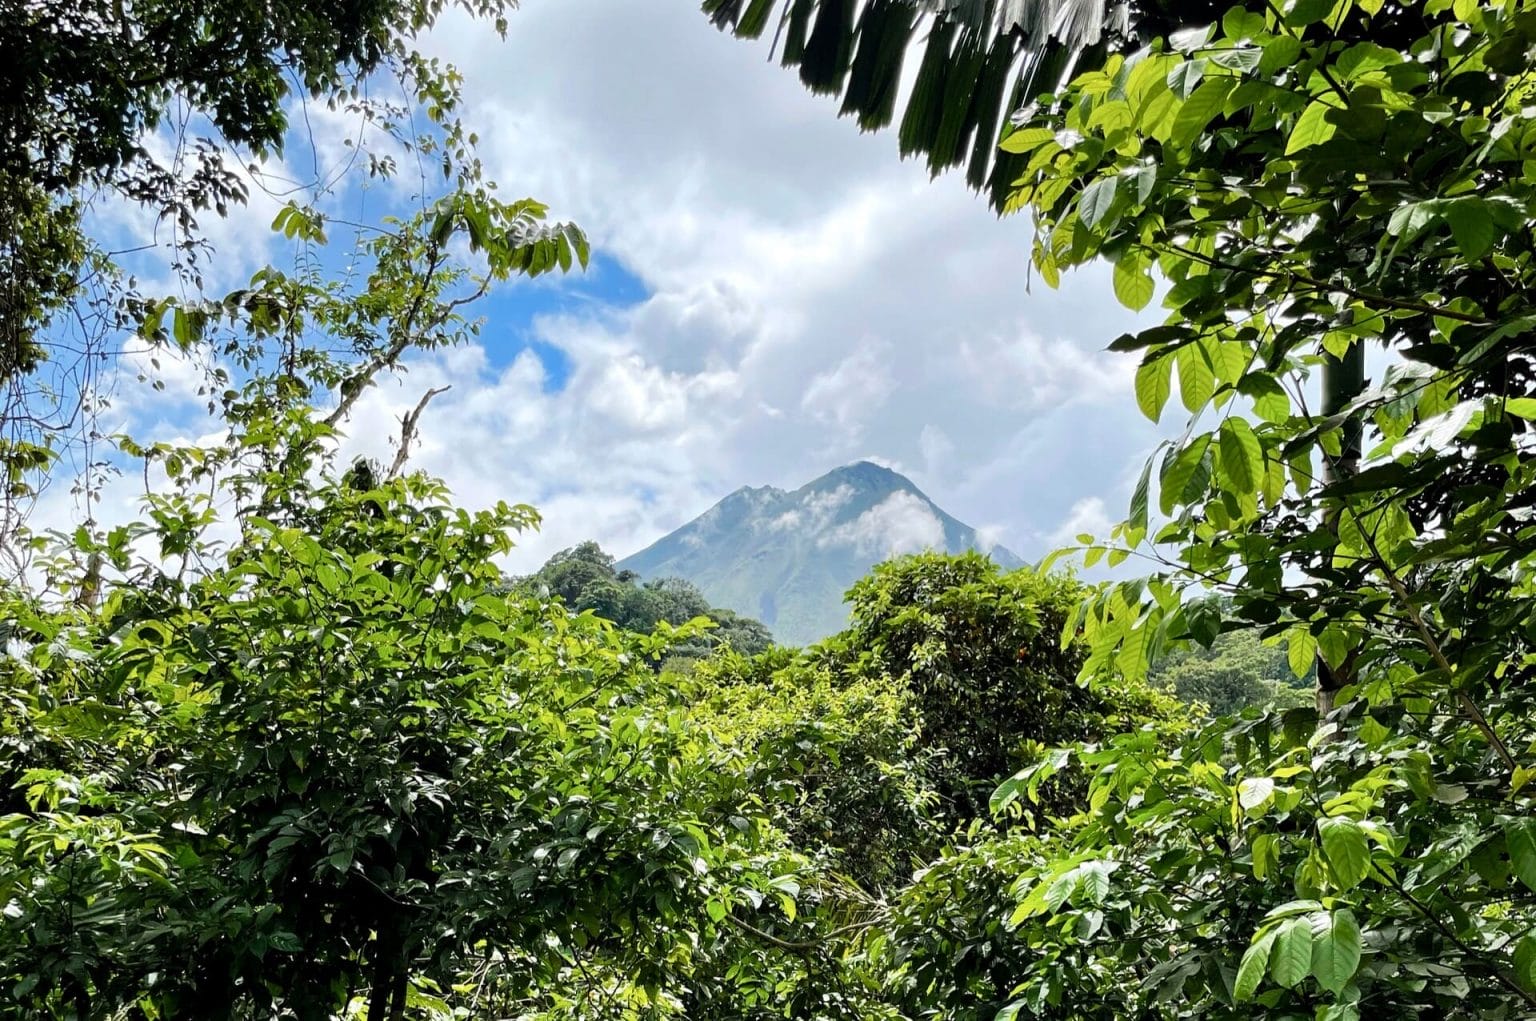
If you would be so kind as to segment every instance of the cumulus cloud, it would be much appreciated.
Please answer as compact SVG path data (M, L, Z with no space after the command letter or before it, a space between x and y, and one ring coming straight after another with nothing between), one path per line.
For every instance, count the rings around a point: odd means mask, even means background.
M1030 228L1023 218L998 219L953 174L931 182L923 166L899 161L893 133L866 135L766 57L766 48L721 36L692 4L637 4L627 0L526 0L501 43L481 25L450 17L425 43L463 70L471 124L504 195L534 195L586 228L596 248L638 278L639 295L623 305L568 307L557 314L517 312L521 295L561 284L515 285L496 296L481 343L413 358L408 372L369 391L348 427L347 451L391 458L400 418L428 387L451 385L421 421L412 464L443 476L466 506L525 500L541 509L545 525L513 555L509 568L525 571L556 550L592 537L620 556L645 546L743 485L795 488L835 465L862 458L896 466L951 513L1025 556L1036 554L1085 500L1119 506L1158 430L1139 417L1128 382L1134 359L1102 351L1107 342L1139 321L1113 301L1108 272L1095 267L1068 278L1059 292L1026 283ZM943 543L936 518L908 497L865 524L904 551ZM530 339L560 354L565 366L558 379L531 350L509 358L497 352ZM325 147L339 145L340 127L324 123Z
M892 494L853 521L830 530L818 539L818 545L824 547L838 545L852 546L861 553L885 557L945 547L944 524L924 500L911 492L901 491Z
M1088 535L1099 541L1106 541L1115 522L1108 513L1102 498L1095 496L1082 499L1074 503L1067 517L1051 535L1050 540L1055 546L1077 545L1079 535Z
M810 493L795 507L785 511L768 521L765 526L770 531L797 531L813 534L823 531L835 518L839 510L848 504L855 494L853 487L845 483L827 491Z

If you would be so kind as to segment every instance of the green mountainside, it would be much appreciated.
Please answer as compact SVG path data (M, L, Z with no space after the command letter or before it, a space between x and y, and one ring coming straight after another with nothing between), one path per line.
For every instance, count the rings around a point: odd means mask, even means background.
M842 596L876 563L901 554L932 550L952 553L982 549L1005 569L1023 565L1018 557L1001 546L986 547L973 528L948 515L902 474L863 460L833 470L792 492L770 487L742 487L687 524L615 565L646 578L673 576L693 582L711 603L763 621L781 643L801 646L841 630L848 619Z

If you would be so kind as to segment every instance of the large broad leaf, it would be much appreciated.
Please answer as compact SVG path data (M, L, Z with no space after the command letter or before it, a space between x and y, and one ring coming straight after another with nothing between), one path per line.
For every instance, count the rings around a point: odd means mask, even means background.
M1536 820L1525 819L1511 821L1506 830L1506 844L1514 873L1529 889L1536 890Z
M1277 983L1286 987L1292 987L1300 983L1311 972L1313 951L1313 925L1309 916L1298 916L1290 919L1280 926L1276 933L1275 942L1270 958L1270 974Z
M1321 986L1331 992L1338 994L1354 976L1361 960L1361 933L1352 913L1345 908L1335 912L1316 916L1313 933L1311 972Z
M1178 349L1175 355L1178 365L1181 400L1188 411L1198 411L1213 395L1215 387L1215 375L1204 351L1199 344L1189 344Z
M1139 251L1133 250L1124 254L1116 261L1113 274L1113 285L1116 296L1125 305L1135 311L1143 310L1151 301L1155 292L1155 285L1144 256Z
M1154 422L1159 420L1163 409L1171 393L1171 381L1172 359L1166 356L1159 356L1143 363L1137 370L1135 378L1135 390L1138 406L1143 413Z
M1241 494L1245 495L1256 491L1264 469L1264 462L1261 444L1249 423L1240 418L1232 417L1223 422L1220 430L1218 452L1225 479Z
M1113 207L1118 188L1119 180L1117 176L1107 176L1094 181L1084 189L1079 206L1079 216L1085 226L1094 228L1104 221ZM1119 261L1122 263L1132 256L1130 252ZM1116 288L1118 293L1119 284L1117 279Z
M1251 998L1258 987L1265 973L1278 931L1272 929L1250 946L1244 954L1240 963L1234 985L1233 996L1239 1002Z
M1531 991L1536 991L1536 938L1528 935L1521 938L1516 945L1513 956L1513 964L1515 977L1524 988Z
M1319 826L1325 856L1337 883L1343 889L1349 889L1358 884L1368 872L1371 861L1367 837L1358 823L1346 817L1336 817L1323 820Z

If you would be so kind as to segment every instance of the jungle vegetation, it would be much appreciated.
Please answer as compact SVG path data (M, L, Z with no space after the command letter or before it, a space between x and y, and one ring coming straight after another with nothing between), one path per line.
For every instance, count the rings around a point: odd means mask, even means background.
M921 556L881 566L850 592L850 628L809 649L722 650L680 671L656 667L710 630L707 618L627 628L504 580L497 563L538 514L521 504L470 511L409 463L410 419L391 466L338 463L335 440L363 388L416 352L467 341L478 328L466 309L500 279L579 268L588 242L533 200L504 201L484 178L451 69L417 57L410 41L442 11L436 2L264 6L28 3L0 12L7 81L1 166L8 278L0 315L7 555L22 565L0 591L0 1013L27 1018L890 1018L1522 1018L1536 1012L1536 765L1532 310L1536 8L1529 0L1296 0L1242 4L1102 50L999 123L975 119L969 138L1011 157L1000 204L1033 222L1027 269L1048 285L1076 266L1107 259L1122 303L1167 310L1164 322L1107 342L1140 362L1129 402L1188 424L1149 457L1122 524L1076 554L1147 571L1138 579L1088 586L1046 565L1007 574L976 557ZM89 228L91 201L141 202L175 222L189 282L207 254L200 225L243 196L218 167L274 147L295 101L338 103L444 171L411 213L343 242L322 208L294 199L272 226L309 256L224 293L144 294ZM27 501L64 463L88 388L63 392L52 374L80 351L81 330L99 346L124 330L153 351L217 350L207 395L223 433L202 445L115 441L116 455L164 473L136 524L50 535L27 530ZM1147 679L1152 666L1272 649L1317 689L1311 704L1196 715ZM889 3L788 0L789 38L813 50ZM212 127L181 150L194 173L168 173L141 144L173 99ZM419 119L368 99L361 81L396 75ZM394 149L382 145L355 172L389 176ZM1358 369L1369 348L1386 369L1368 381ZM510 32L499 3L469 7ZM762 18L776 5L755 0L732 11Z

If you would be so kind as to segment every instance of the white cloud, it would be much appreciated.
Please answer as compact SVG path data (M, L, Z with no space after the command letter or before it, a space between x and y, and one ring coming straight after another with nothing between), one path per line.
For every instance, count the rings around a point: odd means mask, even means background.
M1060 291L1024 287L1030 229L1023 218L999 220L953 174L931 182L922 166L898 160L893 134L863 135L754 47L718 34L692 5L638 5L617 0L529 0L513 19L505 45L476 27L451 24L432 41L461 68L492 173L508 191L536 195L586 228L597 246L622 260L650 292L631 308L546 316L531 331L570 358L570 380L558 395L470 379L432 406L416 463L444 475L467 504L518 497L542 508L550 534L531 538L523 558L536 559L570 539L597 538L619 555L641 547L742 485L795 487L835 465L864 457L898 467L949 511L1026 556L1037 555L1076 502L1121 503L1132 467L1158 434L1135 410L1129 381L1134 359L1103 352L1106 343L1138 321L1114 303L1107 272L1096 267L1068 279ZM391 423L431 379L419 369L381 421ZM524 409L516 427L498 425L513 405Z
M1077 545L1081 535L1088 535L1099 541L1107 541L1110 531L1115 523L1107 512L1102 498L1095 496L1079 500L1072 507L1067 517L1051 535L1051 542L1058 546Z
M860 552L885 557L945 547L944 524L924 500L913 493L902 491L893 493L880 503L866 511L853 521L829 531L817 540L820 546L851 545Z
M389 459L402 416L429 386L453 385L427 409L412 463L443 476L466 506L504 500L533 502L546 523L512 558L512 569L526 570L555 550L592 537L620 556L644 546L742 485L795 487L833 466L860 458L897 466L951 513L1025 556L1037 555L1062 522L1091 500L1101 508L1122 504L1135 469L1159 433L1136 412L1129 381L1134 359L1102 352L1107 342L1139 321L1114 303L1107 271L1095 267L1069 278L1060 291L1025 287L1030 228L1023 218L998 219L953 174L931 182L923 166L899 161L893 132L865 135L754 46L718 34L692 4L638 4L628 0L526 0L501 43L482 25L451 18L427 43L463 70L470 118L504 196L534 195L586 228L595 246L638 276L647 293L626 308L580 307L529 321L493 319L478 346L416 358L403 378L382 380L356 408L347 449ZM526 352L507 364L490 353L525 336L553 346L567 359L570 373L557 393L540 358ZM899 544L942 543L930 515L897 504L882 523ZM333 151L343 132L327 120L317 129Z

